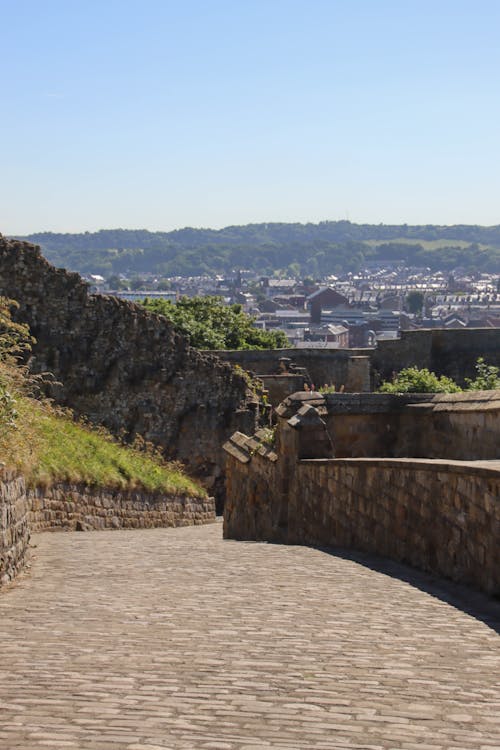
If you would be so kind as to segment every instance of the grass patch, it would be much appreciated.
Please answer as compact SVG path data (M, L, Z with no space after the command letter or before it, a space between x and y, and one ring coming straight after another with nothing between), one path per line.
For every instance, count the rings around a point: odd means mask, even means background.
M55 409L50 405L22 395L16 395L17 416L15 428L0 434L0 458L5 464L22 472L31 486L52 484L63 481L126 489L143 489L148 491L201 497L207 494L203 488L185 474L179 464L165 462L155 452L134 449L114 441L104 430L91 428L73 421L71 417Z

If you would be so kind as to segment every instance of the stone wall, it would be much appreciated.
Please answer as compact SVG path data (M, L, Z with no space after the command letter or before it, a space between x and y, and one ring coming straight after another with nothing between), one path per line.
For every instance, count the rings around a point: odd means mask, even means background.
M483 328L485 329L434 329L407 331L402 331L400 339L380 341L371 356L372 372L372 379L375 386L382 380L390 379L393 373L410 366L424 367L441 375L449 376L461 385L465 385L465 377L474 378L476 374L475 365L478 357L484 357L489 364L500 366L500 329Z
M296 394L297 399L280 409L275 447L260 444L258 432L252 439L238 432L226 443L227 460L227 497L224 515L224 534L227 538L346 547L382 555L481 589L493 595L500 595L500 426L496 420L496 460L456 460L405 458L331 458L333 450L326 420L328 415L324 400L316 394ZM480 456L481 434L476 431L476 444L470 448ZM432 419L434 406L430 402L426 419ZM455 413L468 417L473 409ZM453 444L452 434L446 442ZM417 406L422 409L423 399ZM457 448L462 452L464 443Z
M24 566L28 550L30 534L28 519L29 504L27 499L24 479L14 473L1 468L0 473L0 586L9 582Z
M33 532L52 530L83 530L113 528L145 528L196 525L215 521L215 502L213 498L196 498L185 496L170 496L159 493L148 493L144 491L124 490L115 490L99 487L90 487L80 484L59 484L50 487L28 490L29 512L29 523Z
M349 460L305 460L300 463L296 477L295 502L288 532L288 542L340 546L374 553L481 588L492 594L500 594L500 462L494 467L479 466L469 462L460 462L414 459L353 459Z
M37 373L48 371L54 374L56 381L49 390L49 395L95 422L103 424L113 433L131 439L138 434L162 447L167 457L179 459L215 493L223 487L223 465L222 442L236 429L255 430L258 404L244 376L218 358L190 348L183 337L178 336L165 318L149 313L141 306L108 296L91 295L79 275L52 267L41 255L38 247L23 242L6 240L0 237L0 293L19 302L18 320L28 323L37 342L29 365Z
M322 414L332 441L336 457L400 457L445 458L463 460L500 459L500 391L472 391L455 394L327 394L323 398ZM280 410L290 415L304 402L303 396L299 402L292 396Z
M370 350L360 349L336 349L332 350L310 349L291 349L274 350L222 351L213 352L223 360L238 365L244 369L259 376L279 373L279 358L286 357L292 359L296 366L306 368L313 383L318 387L325 385L334 385L337 390L343 389L350 392L361 392L370 390Z
M316 388L325 384L334 384L338 392L342 387L347 392L366 392L376 388L384 380L390 379L394 373L406 367L413 366L430 369L440 375L447 375L463 385L466 377L475 378L475 363L481 355L490 364L500 366L500 329L434 329L402 331L399 339L381 340L375 349L339 349L329 350L307 349L288 349L265 351L217 351L220 357L258 375L277 373L279 357L290 357L299 366L307 369Z

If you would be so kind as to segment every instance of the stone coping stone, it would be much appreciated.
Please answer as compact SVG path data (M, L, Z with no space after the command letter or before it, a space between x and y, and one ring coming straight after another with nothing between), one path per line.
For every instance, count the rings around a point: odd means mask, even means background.
M420 458L347 458L327 459L323 458L313 459L301 459L298 463L344 466L371 466L379 468L396 468L414 470L426 470L438 472L446 471L452 473L468 474L500 479L500 460L466 461Z
M255 456L259 456L273 462L277 461L278 457L274 450L269 446L262 444L255 436L251 437L237 431L230 438L223 446L224 451L238 460L242 463L247 463Z

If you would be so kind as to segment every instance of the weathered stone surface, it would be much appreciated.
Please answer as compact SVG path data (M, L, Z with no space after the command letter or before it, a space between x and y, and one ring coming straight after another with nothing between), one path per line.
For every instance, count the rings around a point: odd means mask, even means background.
M239 365L259 375L265 375L277 372L280 358L285 357L291 358L296 365L307 369L316 388L326 384L334 384L338 390L342 388L347 392L367 392L378 386L382 380L389 380L394 373L408 366L426 367L440 375L447 375L463 385L465 377L474 378L476 374L475 365L478 357L484 357L488 363L500 366L500 329L485 328L481 329L437 329L401 331L400 338L380 341L375 349L337 349L329 350L307 349L287 349L268 351L218 351L221 358Z
M183 337L178 336L165 318L149 313L141 306L107 296L89 294L86 285L77 274L54 268L42 257L38 247L23 242L6 240L0 236L0 294L17 300L21 304L16 318L27 323L37 340L30 363L33 372L52 372L59 383L51 386L50 395L96 423L103 424L114 433L131 439L138 434L162 447L169 458L180 459L216 493L223 488L223 461L222 444L236 428L252 433L255 429L257 404L243 376L218 358L190 348Z
M370 390L370 354L372 350L360 349L348 349L322 350L314 349L286 349L272 350L222 351L215 352L224 360L239 365L245 369L260 376L279 373L279 361L284 357L290 358L297 367L305 368L316 388L325 384L332 385L353 392ZM272 403L275 403L275 398L281 393L282 399L286 394L286 380L281 380L282 389L270 394ZM270 384L266 381L266 387Z
M500 698L499 607L480 594L370 555L337 555L305 547L222 541L219 523L189 528L37 535L33 573L0 599L0 749L13 750L275 750L492 750L500 745Z
M335 446L335 456L340 457L366 457L370 456L440 458L467 460L500 459L500 390L484 392L477 391L449 394L327 394L324 398L326 409L321 411ZM285 402L287 413L298 407L292 396Z
M379 457L331 459L323 458L326 441L315 433L300 429L300 414L305 409L308 413L315 408L301 399L296 401L297 415L287 420L291 403L279 421L276 443L277 460L271 461L266 457L247 450L243 461L236 452L229 453L227 467L227 497L224 520L224 533L227 538L340 546L383 555L482 589L492 594L500 594L500 427L495 409L485 412L496 419L489 438L483 439L485 424L480 428L480 411L454 409L454 400L430 399L426 435L435 450L451 453L456 438L459 458L469 434L475 436L468 449L474 456L486 458L493 445L497 461L471 461L409 458ZM373 429L362 434L362 447L373 446L382 452L394 445L380 428L390 416L376 410L373 415L365 414L337 415L341 427L336 433L341 448L347 444L345 419L352 428L363 425ZM433 418L442 419L444 414L455 417L454 430L441 446ZM243 446L251 444L251 438L239 436L237 441ZM418 445L421 439L414 419L414 438ZM443 403L449 404L446 413L441 410ZM397 419L405 411L397 407ZM456 404L463 396L458 394Z
M26 494L24 479L12 472L0 467L0 586L10 582L24 567L26 560L30 536L28 517L29 506Z
M445 375L452 378L463 386L465 377L474 378L476 374L475 365L478 357L484 357L489 364L500 366L500 329L484 328L482 329L435 329L402 331L399 339L380 341L376 349L371 352L372 380L376 386L382 380L390 379L393 373L410 366L424 367L441 375Z
M32 531L37 532L49 530L83 530L113 528L146 528L196 525L215 521L215 502L213 497L202 498L179 495L168 495L136 490L116 490L79 484L58 484L47 488L40 487L27 492L29 504L29 523Z

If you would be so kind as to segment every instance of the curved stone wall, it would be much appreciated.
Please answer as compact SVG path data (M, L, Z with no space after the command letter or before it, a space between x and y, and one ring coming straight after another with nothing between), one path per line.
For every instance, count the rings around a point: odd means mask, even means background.
M497 439L496 460L458 460L434 458L331 458L332 446L326 422L331 409L320 394L310 394L308 403L303 393L281 405L275 445L271 448L259 442L259 433L254 438L236 432L224 447L227 453L227 496L224 514L224 534L226 538L341 547L378 554L474 586L494 595L500 595L500 462ZM481 450L482 434L479 428L474 433L479 444L470 449L478 455ZM467 419L454 427L462 429L473 415L469 408L461 412ZM486 439L483 451L489 459L489 443ZM489 424L484 423L485 435L490 437ZM494 431L499 438L498 419ZM337 418L342 419L337 403ZM375 405L382 406L375 396ZM491 393L492 400L500 394ZM461 403L459 393L455 403Z

